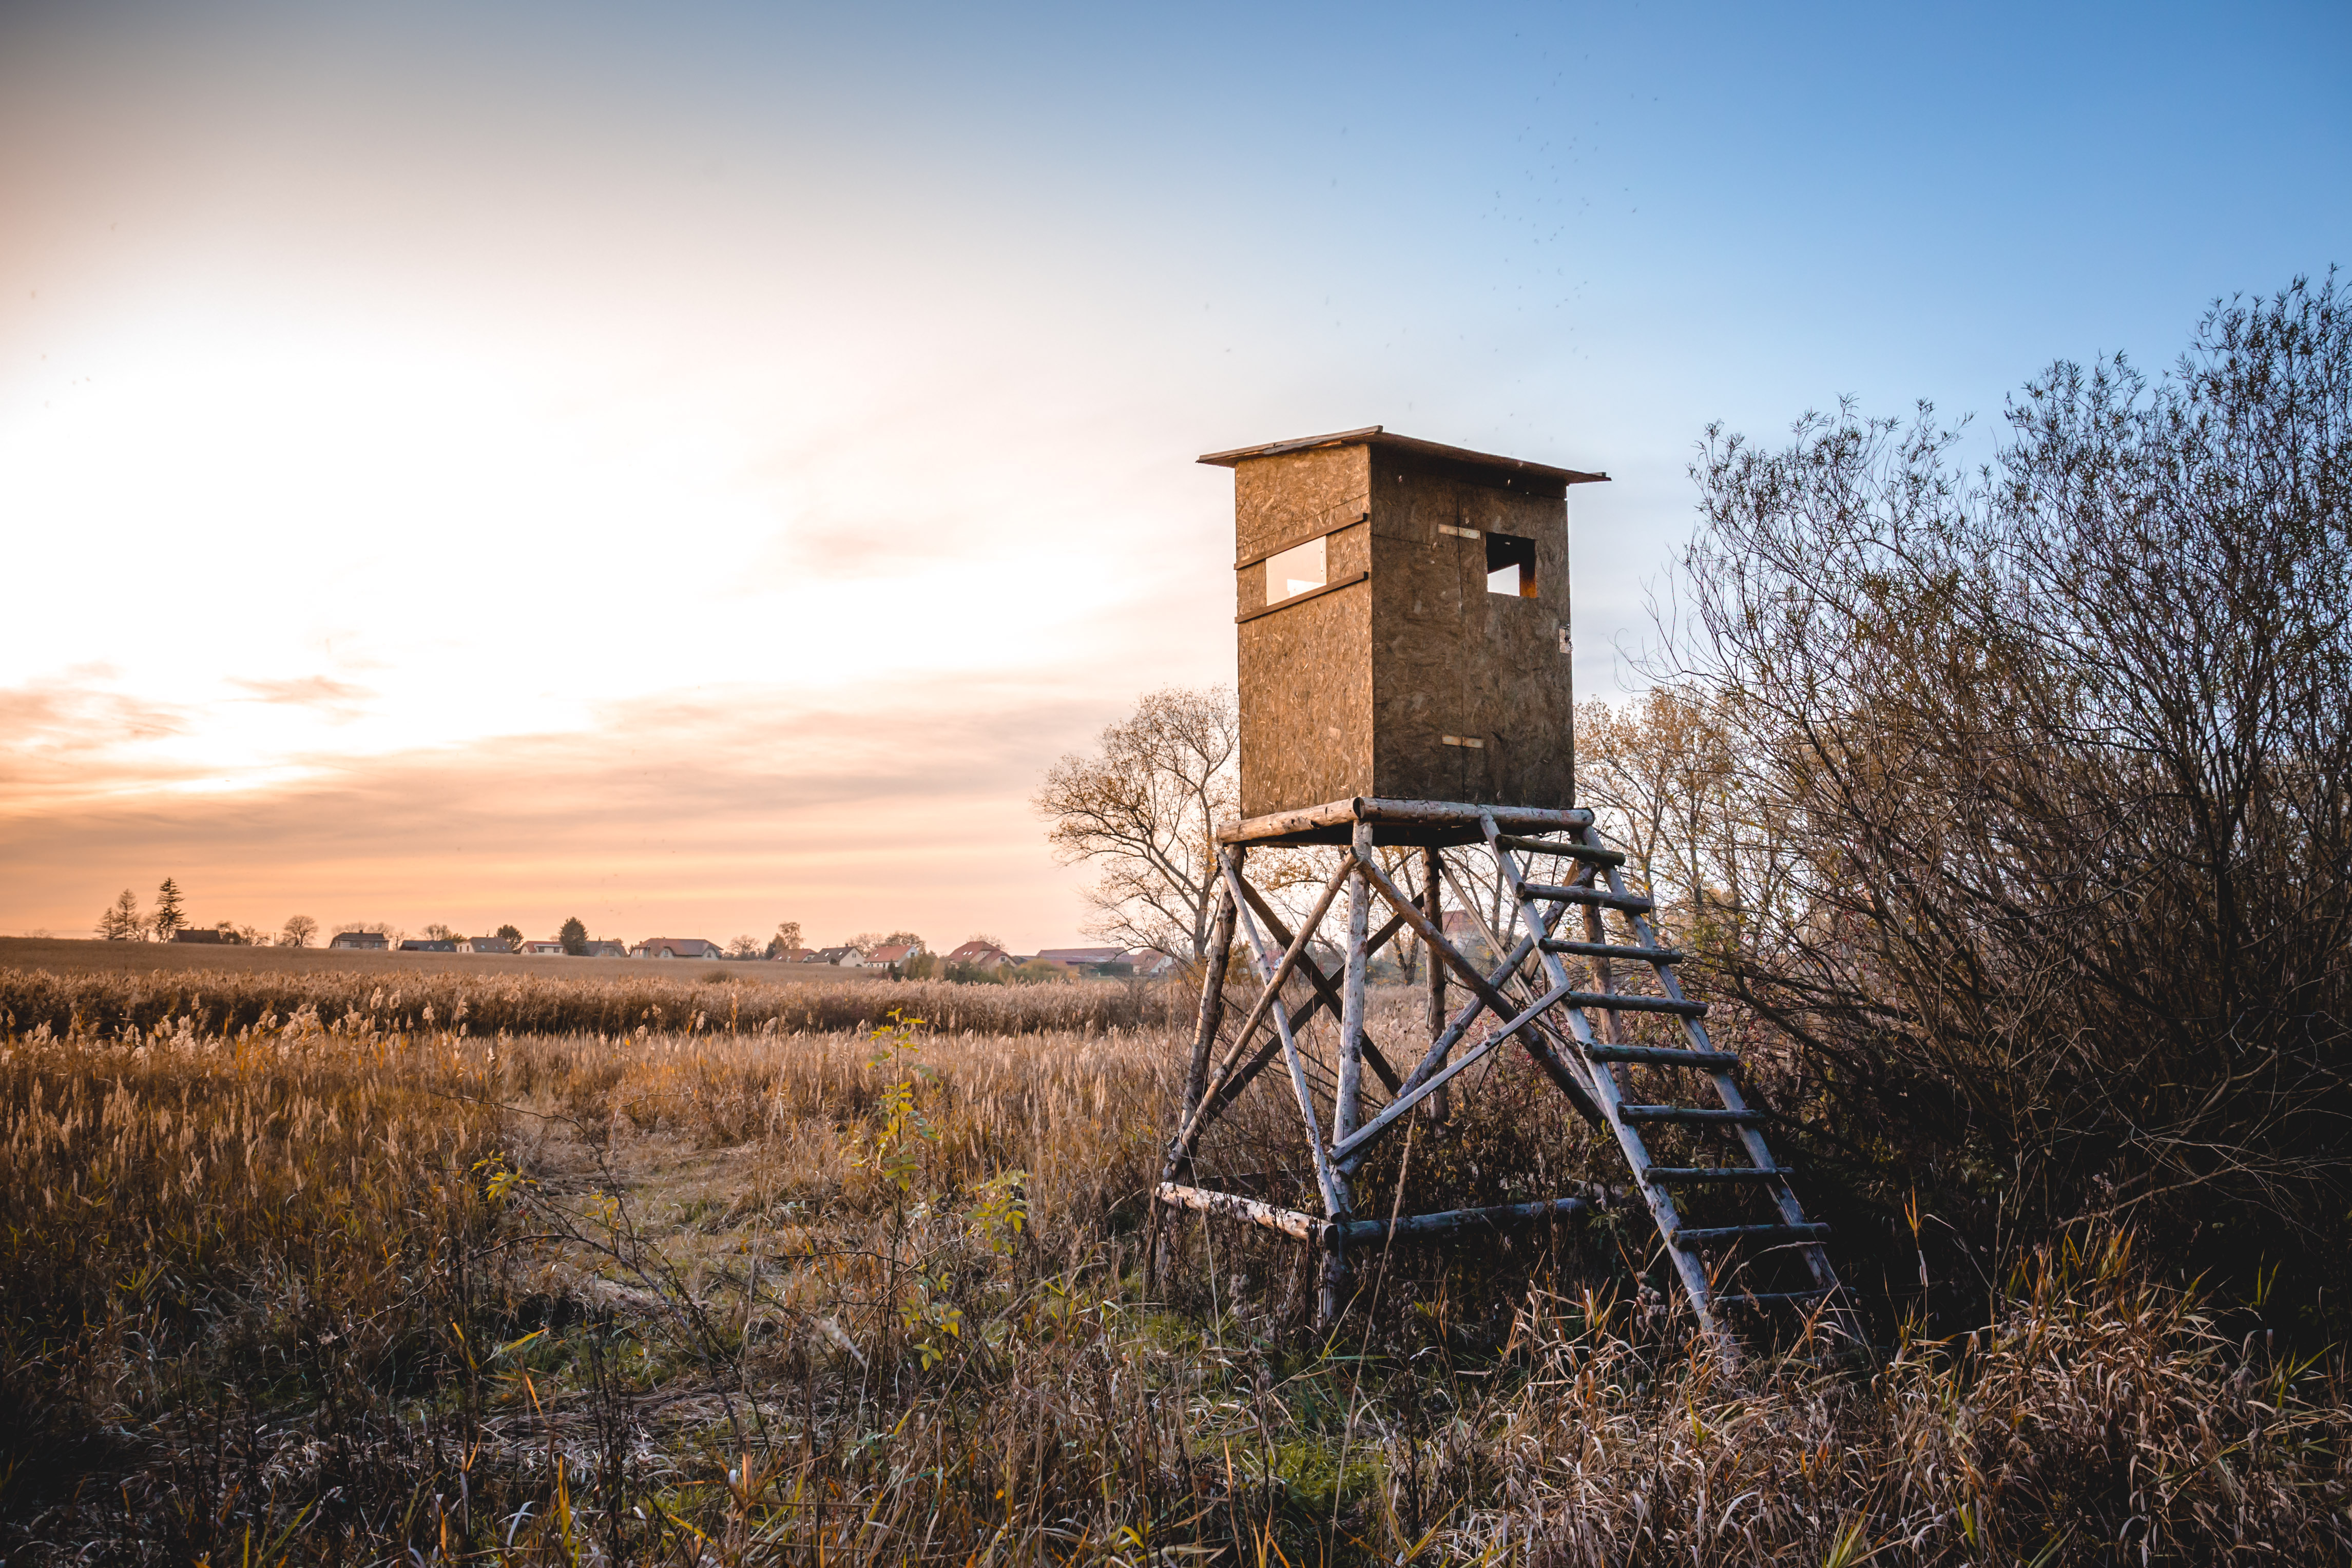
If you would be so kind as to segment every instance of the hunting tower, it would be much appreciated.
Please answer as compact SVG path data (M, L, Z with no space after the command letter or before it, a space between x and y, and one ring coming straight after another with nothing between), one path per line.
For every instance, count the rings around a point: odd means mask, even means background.
M1482 454L1369 428L1209 454L1199 461L1234 470L1243 816L1255 819L1359 796L1558 809L1571 805L1573 760L1567 488L1608 476Z
M1656 904L1574 801L1567 490L1607 477L1396 436L1375 427L1210 454L1199 460L1234 470L1243 816L1215 829L1220 894L1177 1123L1155 1194L1150 1266L1160 1268L1169 1218L1183 1211L1276 1231L1323 1254L1318 1318L1328 1323L1349 1301L1350 1255L1412 1241L1480 1240L1534 1227L1575 1223L1612 1205L1646 1210L1699 1328L1733 1356L1727 1313L1792 1305L1851 1334L1820 1224L1809 1220L1737 1079L1738 1057L1715 1046L1652 918ZM1386 1218L1357 1212L1353 1187L1373 1150L1417 1122L1444 1137L1453 1094L1509 1092L1530 1079L1491 1071L1505 1056L1521 1056L1622 1154L1633 1183L1441 1212L1414 1212L1400 1186ZM1391 945L1419 942L1429 961L1422 1019L1375 1040L1367 1005L1371 960ZM1318 893L1252 883L1253 852L1304 843L1341 846ZM1256 972L1254 1000L1238 1015L1227 1008L1226 978L1237 949ZM1501 1190L1526 1192L1538 1163ZM1295 881L1298 856L1275 862Z

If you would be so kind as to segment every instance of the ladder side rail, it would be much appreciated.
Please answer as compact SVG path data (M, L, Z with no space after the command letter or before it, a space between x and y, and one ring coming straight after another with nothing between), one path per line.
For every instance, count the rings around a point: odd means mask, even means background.
M1738 1350L1714 1311L1712 1287L1702 1260L1675 1239L1683 1226L1673 1197L1650 1177L1653 1161L1641 1134L1622 1116L1622 1099L1613 1075L1593 1064L1588 1075L1608 1126L1614 1134L1704 1333L1727 1360L1737 1360ZM1501 833L1492 815L1481 812L1481 826L1499 873L1523 906L1534 904L1509 851L1497 841ZM1571 1008L1565 1010L1570 1028L1580 1047L1597 1044L1582 1009ZM1542 959L1556 988L1572 989L1558 955L1542 953Z
M1759 1126L1750 1121L1736 1124L1736 1134L1751 1163L1759 1168L1781 1168ZM1805 1227L1811 1224L1791 1184L1784 1177L1771 1185L1771 1197L1784 1226ZM1808 1270L1818 1286L1834 1290L1840 1284L1822 1241L1815 1239L1801 1246ZM1709 1071L1709 1077L1725 1109L1752 1112L1729 1069ZM1685 1015L1681 1020L1693 1050L1713 1052L1712 1039L1700 1018ZM1626 918L1641 946L1654 948L1662 946L1650 920L1642 914L1627 912ZM1653 967L1666 995L1676 1001L1687 999L1670 964L1654 962ZM1626 893L1618 868L1608 867L1603 871L1613 893ZM1586 828L1583 835L1590 841L1594 830Z

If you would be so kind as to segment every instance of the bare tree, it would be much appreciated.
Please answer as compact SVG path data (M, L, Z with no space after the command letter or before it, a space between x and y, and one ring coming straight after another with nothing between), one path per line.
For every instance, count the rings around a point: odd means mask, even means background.
M280 945L296 947L307 947L319 930L319 923L309 915L298 915L288 919L281 930Z
M1100 874L1087 896L1096 913L1087 930L1126 946L1150 948L1187 962L1196 959L1208 945L1218 878L1213 835L1215 824L1235 812L1239 718L1231 689L1171 687L1144 695L1132 715L1104 728L1097 753L1066 755L1050 768L1033 804L1049 821L1048 839L1063 863L1095 862Z
M1717 974L1788 1043L1803 1069L1819 1156L1846 1163L1857 1187L1899 1194L1915 1184L1942 1220L1980 1242L2095 1213L2139 1219L2147 1242L2226 1276L2288 1258L2309 1291L2352 1284L2340 1239L2352 1177L2352 301L2331 278L2263 300L2216 304L2174 371L2152 382L2122 361L2054 366L2010 407L2011 441L1990 469L1966 470L1929 409L1909 421L1809 416L1779 450L1712 431L1696 466L1705 521L1682 566L1694 617L1685 665L1792 858L1784 896Z
M803 946L802 924L796 921L783 921L777 925L774 935L766 945L765 950L770 957L781 957Z

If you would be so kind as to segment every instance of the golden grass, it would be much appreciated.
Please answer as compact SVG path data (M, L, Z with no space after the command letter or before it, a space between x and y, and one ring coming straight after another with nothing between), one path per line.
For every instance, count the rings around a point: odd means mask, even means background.
M1869 1369L1763 1360L1728 1377L1613 1260L1632 1227L1518 1256L1367 1260L1378 1292L1328 1341L1309 1335L1287 1252L1182 1229L1179 1273L1158 1298L1141 1288L1139 1197L1153 1174L1180 1031L1118 1026L1001 1033L760 1030L467 1036L391 1007L324 1024L308 1012L224 1036L184 1025L127 1038L35 1029L0 1045L1 1552L8 1562L1150 1562L1977 1563L2346 1558L2348 1425L2332 1364L2290 1364L2221 1337L2189 1296L2143 1281L2121 1242L2032 1260L1979 1333L1958 1343L1906 1344ZM1508 1095L1414 1157L1469 1183L1541 1140L1560 1169L1601 1170L1571 1127L1517 1117Z
M466 1034L592 1034L619 1036L869 1029L899 1011L933 1019L946 1030L1004 1033L1062 1030L1093 1032L1190 1016L1192 998L1162 984L1097 982L1018 986L879 981L857 977L774 982L766 977L782 965L485 958L479 969L449 964L407 968L395 955L334 955L355 962L316 968L299 966L194 967L127 963L118 967L0 967L0 1030L138 1036L181 1027L229 1035L306 1013L331 1027L365 1021L379 1030L445 1028ZM89 949L161 948L161 945L73 944ZM569 963L613 972L598 975L548 967ZM497 967L501 963L540 966L524 973Z

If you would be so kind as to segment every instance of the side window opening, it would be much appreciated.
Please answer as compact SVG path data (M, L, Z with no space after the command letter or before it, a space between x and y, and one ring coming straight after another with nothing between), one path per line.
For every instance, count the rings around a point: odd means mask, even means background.
M1320 538L1279 553L1266 559L1266 603L1270 605L1328 584L1326 540Z
M1537 597L1535 541L1530 538L1490 533L1486 536L1488 592L1496 594L1529 598Z

